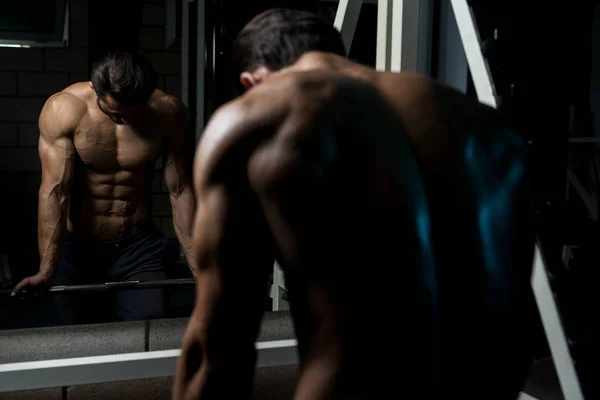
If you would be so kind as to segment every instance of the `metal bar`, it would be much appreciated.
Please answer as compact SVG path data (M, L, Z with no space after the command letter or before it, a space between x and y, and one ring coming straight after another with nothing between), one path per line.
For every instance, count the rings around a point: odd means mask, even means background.
M420 1L414 0L394 0L392 10L390 64L390 71L395 72L405 71L408 72L418 72L419 38L419 21Z
M594 219L597 219L598 215L597 214L596 205L597 201L594 196L589 194L582 183L577 177L569 166L567 169L567 176L568 180L575 190L578 193L584 204Z
M379 1L377 0L362 0L362 3L365 4L378 4ZM337 3L340 1L338 0L317 0L318 2L327 3Z
M391 39L392 27L391 29L392 19L392 0L379 0L377 14L377 32L376 55L376 69L379 71L388 71L390 67L390 59Z
M52 286L46 291L52 293L75 292L101 292L113 290L138 290L176 286L191 286L195 285L195 278L186 278L184 279L171 279L151 281L133 281L111 282L95 284L73 285L64 285ZM12 291L9 289L0 290L0 295L9 295ZM24 289L23 293L28 293Z
M440 19L439 48L439 58L437 76L438 80L464 93L467 93L468 77L469 71L466 56L461 41L456 19L451 6L447 1L441 2Z
M71 31L70 22L70 2L68 1L66 2L65 11L65 18L63 26L62 42L65 48L70 46L70 29Z
M535 251L532 278L532 286L540 315L544 328L563 394L565 399L574 400L582 400L584 399L573 361L570 354L562 324L554 298L540 249L536 246Z
M524 392L521 392L517 400L538 400L538 399Z
M284 299L284 295L286 292L285 280L283 272L279 264L275 261L273 271L273 276L271 289L272 307L272 311L289 310L289 304L287 300L288 299Z
M334 27L340 32L347 51L350 50L354 36L363 0L340 0L338 6L334 23Z
M424 74L430 74L432 34L433 23L432 16L432 9L433 5L431 0L380 0L378 6L377 29L376 70L398 72L402 71L411 72L418 72Z
M566 204L570 204L571 198L571 184L568 175L568 171L567 174L565 181L566 188L565 189L565 196ZM567 146L567 170L570 166L573 158L572 152L572 148L569 146Z
M431 75L432 59L433 32L434 16L434 0L419 0L418 29L418 52L417 56L418 60L418 67L417 71L422 74Z
M177 1L181 0L166 0L165 5L165 48L168 49L173 45L176 40L177 36L177 25L176 21L177 17Z
M4 364L0 366L0 392L6 392L68 386L164 377L173 376L176 369L177 360L182 352L178 349L169 350L75 358ZM297 340L282 340L281 341L257 342L256 347L258 355L257 368L281 365L289 365L297 363Z
M454 12L466 57L474 85L479 101L492 107L497 108L498 102L490 72L481 50L481 44L477 30L471 10L466 0L451 0L452 7Z
M197 19L196 23L197 28L196 57L196 103L195 138L197 144L200 139L205 125L205 80L206 58L205 32L206 14L206 0L197 0Z
M186 106L189 106L189 55L190 51L189 28L189 0L178 0L182 2L182 16L181 20L182 25L181 40L181 100Z
M572 137L568 139L569 143L576 144L589 144L591 143L600 144L600 137Z

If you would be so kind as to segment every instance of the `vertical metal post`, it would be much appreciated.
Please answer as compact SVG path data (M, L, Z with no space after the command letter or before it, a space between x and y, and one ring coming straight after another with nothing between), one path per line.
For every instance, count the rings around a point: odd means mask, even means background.
M418 31L418 51L417 58L418 72L427 75L431 75L433 32L433 28L434 20L433 16L434 12L434 0L419 0Z
M196 100L195 109L196 113L195 128L195 137L196 143L199 141L205 125L205 80L206 58L205 32L206 14L206 0L196 0L197 4L197 26L196 33L197 37L196 46L196 91L195 96Z
M335 28L340 32L347 51L349 52L354 36L363 0L340 0L338 6L334 23Z
M271 289L272 307L272 311L289 310L289 305L288 301L283 298L283 296L286 290L285 285L284 275L282 269L276 261L273 269L273 281Z
M390 68L390 55L392 27L392 8L393 0L378 0L377 21L377 32L376 55L376 69L379 71L388 71Z
M181 54L181 93L182 97L181 101L186 105L189 105L189 66L190 46L189 33L190 35L189 22L189 4L190 0L178 0L182 2L182 16L181 21L182 25Z
M404 72L417 72L425 74L430 74L432 19L432 9L433 5L431 0L379 0L378 5L377 38L376 63L376 69L380 71Z
M391 72L418 72L419 32L419 22L420 0L394 0L392 8L392 21L391 25L392 31L391 38L390 69Z

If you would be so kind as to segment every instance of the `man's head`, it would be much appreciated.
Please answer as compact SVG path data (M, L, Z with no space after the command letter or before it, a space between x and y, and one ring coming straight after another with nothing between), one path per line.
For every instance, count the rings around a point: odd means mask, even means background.
M98 105L103 112L119 123L126 123L134 117L137 112L147 103L156 88L157 82L156 74L150 62L137 52L129 52L119 51L108 53L98 59L93 63L91 73L91 85L98 97Z
M240 75L240 81L247 89L263 80L270 72L274 72L289 66L299 59L303 54L312 51L320 51L346 56L346 50L340 34L335 27L323 21L316 15L303 11L288 9L277 8L263 12L252 19L240 32L234 44L233 56L237 71Z

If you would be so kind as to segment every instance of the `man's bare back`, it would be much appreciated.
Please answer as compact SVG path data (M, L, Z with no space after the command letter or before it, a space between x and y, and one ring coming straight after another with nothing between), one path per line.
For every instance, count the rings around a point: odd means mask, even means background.
M254 342L259 327L265 286L274 258L284 269L292 314L299 344L300 366L296 399L359 399L399 397L399 392L420 391L420 397L469 391L464 374L486 386L497 385L497 398L508 398L522 389L505 378L524 365L516 325L522 320L512 307L524 300L533 250L523 166L524 147L495 111L425 77L411 74L380 73L331 54L307 53L292 66L274 74L214 114L199 145L195 165L195 185L198 204L193 241L199 264L196 307L187 329L175 387L175 398L245 397L250 392L254 363ZM495 357L497 364L478 371L475 364L482 357Z

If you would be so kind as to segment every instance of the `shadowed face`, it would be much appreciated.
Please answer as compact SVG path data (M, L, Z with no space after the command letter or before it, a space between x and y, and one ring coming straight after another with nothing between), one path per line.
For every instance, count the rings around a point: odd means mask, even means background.
M132 122L144 107L144 104L136 105L127 105L120 103L109 95L108 95L103 98L97 97L97 104L100 110L112 119L116 124L128 124Z

